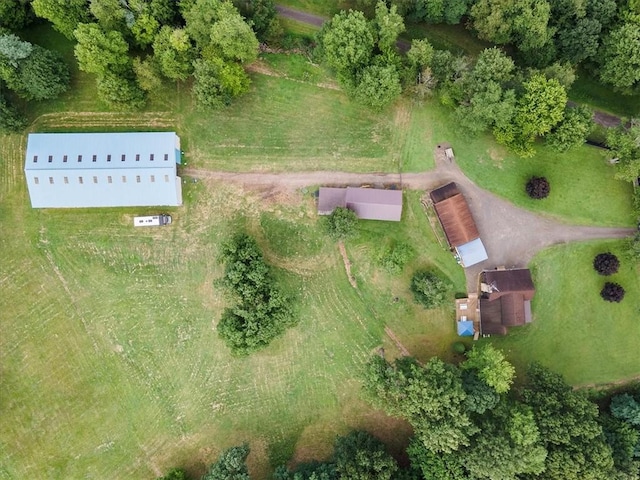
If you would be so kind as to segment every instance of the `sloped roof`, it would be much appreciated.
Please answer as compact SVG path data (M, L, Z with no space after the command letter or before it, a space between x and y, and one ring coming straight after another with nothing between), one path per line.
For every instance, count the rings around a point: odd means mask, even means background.
M486 271L481 274L481 282L488 284L492 289L492 293L484 293L480 301L480 315L482 332L490 334L506 334L507 327L523 325L531 321L530 301L535 294L535 290L529 269L514 269L512 270L500 270Z
M473 336L474 334L474 329L473 322L471 321L465 320L467 321L458 321L457 324L457 331L459 336Z
M456 247L467 243L479 237L479 233L467 203L463 195L459 193L453 196L434 204L437 213L449 242L451 246Z
M460 257L462 265L466 268L488 259L488 256L485 248L480 238L479 238L455 248Z
M31 202L33 208L65 208L143 206L177 206L182 204L181 179L177 176L176 163L180 161L180 139L174 132L140 132L136 133L85 133L29 134L25 162L25 174Z
M531 300L535 293L535 289L531 275L530 269L511 269L509 270L498 270L484 271L481 275L481 281L492 286L494 290L486 296L491 300L496 299L511 293L519 293L523 295L524 300Z
M346 207L354 211L360 219L400 221L402 212L402 190L392 190L346 187L348 188L336 188L322 187L319 190L318 205L318 215L330 215L336 207Z
M430 196L434 204L440 202L444 200L460 193L456 183L455 182L451 182L431 191Z
M340 188L320 187L318 198L318 215L329 215L338 207L346 207L346 188Z

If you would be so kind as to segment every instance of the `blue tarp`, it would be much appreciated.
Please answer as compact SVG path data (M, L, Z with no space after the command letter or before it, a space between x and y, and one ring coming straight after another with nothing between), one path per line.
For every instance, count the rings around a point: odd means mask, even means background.
M471 321L458 321L457 323L457 327L458 335L461 336L473 336L474 334L474 329L473 322Z
M461 260L463 267L469 267L488 259L488 256L484 246L480 238L471 241L456 248L458 254Z

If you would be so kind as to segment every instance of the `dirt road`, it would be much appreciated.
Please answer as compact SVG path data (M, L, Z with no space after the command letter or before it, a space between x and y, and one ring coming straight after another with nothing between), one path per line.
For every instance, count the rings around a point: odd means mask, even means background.
M236 173L201 170L187 168L182 170L183 175L198 178L207 178L228 183L235 183L250 189L254 188L290 191L315 185L358 186L365 184L380 186L394 185L405 189L428 190L450 181L456 182L468 201L489 257L486 261L465 270L469 292L475 291L477 275L482 269L489 269L502 265L509 267L525 267L537 252L552 245L595 239L620 238L634 234L633 228L615 228L569 225L515 206L507 201L479 187L466 177L454 161L447 161L439 148L436 152L436 168L430 172L401 174L383 173L355 173L322 171L310 172L263 173Z

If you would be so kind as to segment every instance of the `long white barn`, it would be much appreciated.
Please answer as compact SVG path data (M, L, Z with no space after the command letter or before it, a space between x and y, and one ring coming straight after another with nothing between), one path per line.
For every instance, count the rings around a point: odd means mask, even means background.
M25 164L25 172L32 208L120 207L127 206L178 206L182 204L181 178L177 176L177 164L181 162L180 138L173 132L137 132L133 133L35 133L28 136Z

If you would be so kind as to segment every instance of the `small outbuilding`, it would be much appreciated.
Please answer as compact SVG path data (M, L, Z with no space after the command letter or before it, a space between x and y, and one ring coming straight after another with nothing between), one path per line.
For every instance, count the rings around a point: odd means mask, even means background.
M455 183L452 182L430 192L430 196L450 247L455 250L463 267L468 267L489 259L485 248L480 238L480 235L467 202Z
M350 187L342 188L320 187L318 199L318 215L330 215L337 207L345 207L353 210L360 219L376 220L397 221L401 221L403 196L401 190L392 190Z

